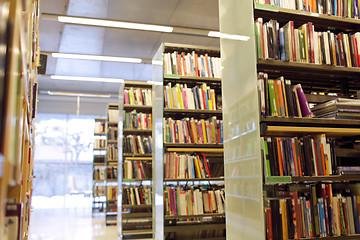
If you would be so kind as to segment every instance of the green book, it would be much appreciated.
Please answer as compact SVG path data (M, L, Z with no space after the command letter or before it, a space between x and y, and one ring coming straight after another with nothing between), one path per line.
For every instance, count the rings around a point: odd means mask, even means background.
M299 29L298 34L299 32L299 37L300 57L301 62L306 62L305 47L305 42L304 35Z
M256 23L254 24L255 30L255 34L257 49L257 58L261 58L262 57L261 54L262 56L261 51L261 42L260 37L262 37L258 35L260 35L259 33L257 24Z
M270 109L270 115L273 116L278 116L277 106L275 96L275 92L274 81L272 80L268 80L269 92Z
M271 176L270 165L269 155L268 151L267 142L262 136L261 138L261 149L262 155L264 166L264 173L265 177Z
M339 200L339 209L340 215L341 231L341 235L346 235L346 227L345 223L344 210L342 203L342 197L339 197L338 202Z

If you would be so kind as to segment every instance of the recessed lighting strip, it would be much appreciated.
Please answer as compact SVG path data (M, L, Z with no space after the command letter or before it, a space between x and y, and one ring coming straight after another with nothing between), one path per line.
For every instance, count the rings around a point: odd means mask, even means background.
M58 80L75 81L79 81L96 82L100 82L117 83L124 83L124 79L108 78L104 78L88 77L70 76L55 75L51 75L50 78L53 79Z
M84 54L60 53L54 53L56 52L52 53L51 52L51 56L55 58L77 59L82 60L88 60L103 61L116 62L135 63L142 63L142 59L140 58L117 57L113 56L94 55Z
M40 91L41 94L45 94L53 96L62 96L79 97L86 97L103 98L110 98L113 96L110 94L104 94L88 93L70 92L52 91Z

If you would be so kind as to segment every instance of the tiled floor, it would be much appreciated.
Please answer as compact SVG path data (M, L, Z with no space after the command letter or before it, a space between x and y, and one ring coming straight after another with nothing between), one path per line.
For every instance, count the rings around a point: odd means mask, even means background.
M104 222L105 218L104 215L97 214L97 217L92 218L91 213L91 209L86 208L68 209L60 208L62 209L36 209L31 213L30 222L30 240L106 240L118 240L116 226L105 226Z

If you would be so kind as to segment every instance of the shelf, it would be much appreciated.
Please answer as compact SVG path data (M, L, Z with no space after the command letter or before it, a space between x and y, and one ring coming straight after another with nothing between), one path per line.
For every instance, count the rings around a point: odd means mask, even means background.
M209 115L214 116L214 115L218 116L222 116L222 110L210 110L192 109L176 109L164 108L164 115L168 116L169 115L180 114L197 116L202 115Z
M117 165L118 163L118 161L115 161L111 160L107 162L109 166L110 165Z
M164 77L165 80L170 81L178 82L179 80L184 81L194 82L198 81L203 82L210 82L221 83L221 78L217 78L203 77L190 76L174 75L169 75L165 74Z
M224 181L224 177L218 177L214 178L185 178L169 179L164 179L164 182L175 182L192 181L203 181L201 182L208 181Z
M96 167L106 167L106 165L104 164L95 164L94 162L93 166Z
M146 208L150 208L153 206L151 205L144 204L138 205L132 205L126 204L121 206L124 208L135 208L133 209L137 208L136 209Z
M328 127L332 127L349 128L347 127L356 128L360 128L360 120L335 119L321 118L310 118L288 117L261 117L261 123L264 123L268 125L276 125L297 126L304 126Z
M93 180L94 182L101 183L105 182L105 180Z
M185 225L169 226L165 226L164 232L175 232L192 231L207 230L220 229L224 229L226 228L226 224L220 223L222 224L197 224Z
M145 181L149 181L153 180L150 178L148 179L124 179L121 181L126 182L135 182Z
M124 110L132 110L136 109L136 110L149 112L152 111L152 106L135 105L125 104L124 104Z
M124 160L133 161L152 161L152 157L125 157Z
M165 215L165 219L178 219L191 218L208 217L225 217L225 214L223 213L211 213L207 214L191 215L183 215L171 216Z
M124 129L123 132L123 134L152 134L152 129Z
M109 122L108 120L108 125L115 125L116 124L117 126L118 122L110 121Z
M152 156L151 152L150 154L136 154L128 153L124 153L123 156L126 157L152 157Z
M152 234L152 230L150 229L139 229L137 230L123 230L123 235L145 235ZM152 239L151 237L150 239Z
M106 132L100 132L98 133L94 133L94 135L106 135Z
M107 140L107 143L117 143L119 141L117 140Z
M360 234L353 234L355 235L343 236L338 236L326 237L322 237L306 238L301 238L301 240L356 240L360 239ZM293 239L288 239L291 240Z
M119 180L117 179L108 179L105 181L110 182L117 182Z
M198 148L196 147L203 148L223 148L223 144L201 144L185 143L164 143L164 147L179 147L194 148Z
M308 182L343 182L360 181L360 174L358 175L342 175L322 176L274 176L266 177L266 179L265 183L268 184L287 183Z
M350 30L357 31L360 27L360 21L357 19L340 17L336 16L314 13L303 11L287 9L269 5L256 3L254 11L254 18L262 17L266 19L275 19L281 21L288 21L292 20L298 25L302 25L303 23L312 22L316 27L321 26L327 29L332 30L336 29L349 31Z
M307 127L287 126L266 126L261 128L261 135L264 136L292 136L297 135L320 134L326 134L326 136L337 137L353 136L357 136L360 135L360 129L358 128L342 128L320 127Z
M169 152L196 152L213 153L223 153L224 151L224 149L222 148L167 148L166 151Z
M95 148L92 150L101 150L102 151L107 149L105 148Z
M122 215L123 219L136 218L141 218L152 217L152 213L150 212L140 212L138 213L123 213Z

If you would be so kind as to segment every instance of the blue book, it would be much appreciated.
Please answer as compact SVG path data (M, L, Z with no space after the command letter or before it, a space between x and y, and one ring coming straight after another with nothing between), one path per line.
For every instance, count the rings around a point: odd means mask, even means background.
M208 111L209 109L209 102L208 101L209 97L207 91L208 90L204 90L205 94L206 108Z
M359 14L358 9L358 1L354 1L354 5L353 9L354 13L353 14L354 18L358 18L358 12Z
M334 14L336 17L337 13L337 0L334 0Z
M360 233L359 219L358 215L359 217L359 211L357 201L357 196L353 195L355 196L352 196L353 215L354 217L355 233L358 234Z
M175 124L175 143L179 143L179 133L177 124ZM177 135L177 139L176 137Z
M199 105L199 101L198 90L198 86L195 86L193 89L194 97L195 105L195 109L201 109Z
M195 171L194 159L193 157L191 161L192 165L192 170L193 168L192 174L192 178L196 178Z
M319 218L320 224L320 236L322 237L326 237L326 222L324 208L324 203L322 198L319 198L318 201Z
M221 120L219 121L220 133L220 140L222 144L223 142L223 120Z
M279 32L280 48L280 60L285 61L286 61L285 49L285 45L284 30L283 28L280 28Z

